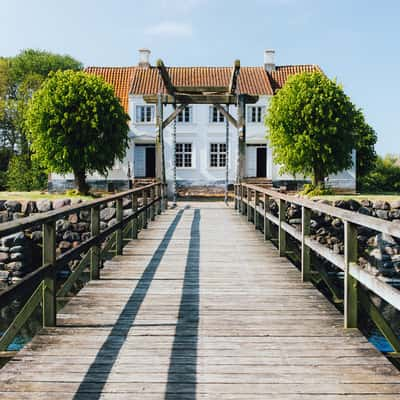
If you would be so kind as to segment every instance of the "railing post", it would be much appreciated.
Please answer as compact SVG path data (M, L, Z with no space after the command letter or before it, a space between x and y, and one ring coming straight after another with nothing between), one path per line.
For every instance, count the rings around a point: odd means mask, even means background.
M142 225L143 229L147 229L148 210L147 207L148 204L147 191L145 188L142 192L143 194L143 205L144 209L142 213L143 222Z
M162 197L161 184L157 184L156 189L156 196L158 200L157 201L157 214L160 215L162 211Z
M310 248L306 244L304 239L310 235L310 228L311 210L303 205L302 207L302 228L301 251L301 267L302 281L305 282L310 280Z
M155 205L154 201L155 197L155 190L154 186L150 188L150 205L151 203L150 210L150 218L153 222L155 219Z
M168 209L168 186L167 184L163 184L163 191L164 207L164 211Z
M271 229L271 223L269 219L267 217L267 213L270 213L270 206L269 199L270 199L269 195L265 194L264 195L264 240L266 241L272 238Z
M251 220L251 202L252 194L250 189L248 187L247 189L247 221L250 222Z
M123 251L123 231L122 227L121 227L116 230L116 254L118 255L122 255ZM123 218L123 202L122 198L118 198L116 202L116 215L117 223L118 223L122 222Z
M286 252L286 233L282 227L282 223L285 221L286 211L286 201L282 199L279 199L279 224L278 228L279 250L279 254L281 257L285 256Z
M137 239L138 235L138 218L137 216L132 219L132 239ZM131 202L132 200L132 212L135 213L137 212L138 206L138 202L137 195L134 193L133 192Z
M255 191L254 194L254 221L255 229L257 230L259 226L259 215L257 209L257 208L259 201L259 193L256 189Z
M246 199L247 202L247 188L242 185L242 199ZM242 201L242 215L246 215L247 209L247 203L244 201Z
M50 275L44 279L43 284L42 300L43 326L46 327L52 327L56 326L56 270L55 266L56 256L56 229L55 220L54 220L47 223L43 224L43 264L52 264Z
M348 221L344 221L344 242L345 248L344 252L345 262L344 291L344 328L356 328L358 325L358 283L356 279L351 276L349 271L351 263L357 263L358 251L357 229L356 225Z
M95 244L97 245L92 246L91 250L90 259L90 279L95 280L99 279L100 275L100 244ZM100 233L100 206L96 206L91 208L91 236L94 237L98 236Z

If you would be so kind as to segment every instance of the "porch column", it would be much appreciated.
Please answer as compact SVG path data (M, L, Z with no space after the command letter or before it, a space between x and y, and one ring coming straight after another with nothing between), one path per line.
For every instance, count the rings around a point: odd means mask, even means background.
M245 123L246 119L246 109L245 96L241 95L238 95L238 106L237 110L238 114L238 148L237 171L236 178L237 182L241 182L245 176L246 154L246 127Z
M156 123L157 127L156 144L156 178L165 184L165 171L164 148L163 125L163 111L162 94L158 94L157 104L156 111Z

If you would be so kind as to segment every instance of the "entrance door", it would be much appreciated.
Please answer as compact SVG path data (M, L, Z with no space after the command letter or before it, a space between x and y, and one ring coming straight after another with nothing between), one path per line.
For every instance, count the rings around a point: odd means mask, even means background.
M257 169L256 176L259 177L266 177L266 147L258 147L257 150Z
M146 162L146 177L152 178L156 176L156 172L155 147L153 146L149 147L146 147L146 158L145 156Z

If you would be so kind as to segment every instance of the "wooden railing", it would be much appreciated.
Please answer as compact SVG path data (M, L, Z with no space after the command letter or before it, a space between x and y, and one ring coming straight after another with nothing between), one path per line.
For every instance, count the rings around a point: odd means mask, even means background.
M147 227L148 219L154 220L155 216L167 208L166 186L160 183L154 183L103 198L28 217L0 225L0 237L20 232L32 227L42 225L43 235L42 243L43 265L24 277L18 282L0 292L0 308L7 306L14 300L29 297L17 315L0 338L0 351L6 350L17 334L36 309L41 303L44 328L56 326L57 304L57 299L65 297L86 268L89 267L90 279L99 279L102 261L113 247L115 255L121 255L125 239L136 239L139 231ZM56 221L72 214L78 213L83 210L91 210L91 238L56 258ZM112 201L116 201L116 223L102 231L100 229L100 210L102 205ZM57 272L71 261L83 256L80 262L65 282L58 289L57 284ZM131 199L131 212L129 216L123 217L123 198Z
M344 313L344 328L357 328L359 323L358 314L360 305L364 309L394 349L396 355L400 355L400 340L391 327L368 296L370 291L400 311L400 291L389 284L384 277L374 275L358 264L358 250L357 227L361 226L396 237L400 239L400 224L398 224L302 198L284 194L277 191L250 184L243 183L235 185L234 194L235 209L241 214L247 216L247 220L254 223L256 228L262 230L264 235L264 240L273 240L277 242L280 256L285 256L287 252L287 234L300 243L301 263L301 275L303 281L311 281L315 275L320 274L329 287L328 277L322 271L312 270L310 254L311 250L344 272L344 293L343 297ZM344 255L337 254L310 236L310 222L312 212L322 213L340 219L344 225ZM294 204L301 207L301 232L286 221L286 211L288 204ZM271 200L277 202L279 212L277 216L272 214L270 208ZM272 230L274 224L277 228L277 235L273 239Z

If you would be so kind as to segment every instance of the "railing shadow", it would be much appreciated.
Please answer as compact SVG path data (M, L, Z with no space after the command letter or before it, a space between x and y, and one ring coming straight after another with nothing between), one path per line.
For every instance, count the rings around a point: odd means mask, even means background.
M110 333L97 354L95 359L86 373L84 378L76 392L73 399L75 400L87 398L89 391L91 400L100 399L102 395L102 391L107 381L107 379L116 361L127 336L134 322L143 301L149 289L155 274L166 251L174 233L182 217L184 210L180 210L170 225L162 240L145 269L134 290L125 305ZM98 373L100 366L103 377L99 380ZM112 355L109 350L112 346L113 350ZM122 335L125 340L120 340Z
M172 349L168 373L168 379L165 396L166 400L177 399L183 390L185 400L196 399L197 373L197 351L199 319L200 293L199 273L200 253L200 209L195 209L191 227L189 245L183 281L182 292L175 334Z

